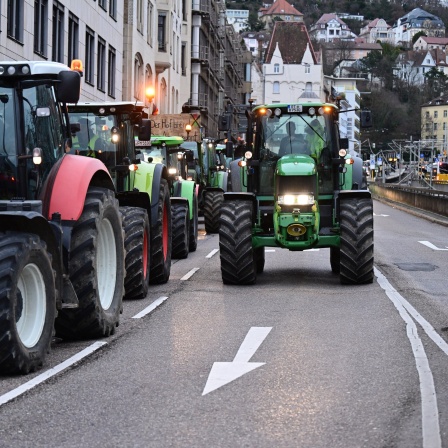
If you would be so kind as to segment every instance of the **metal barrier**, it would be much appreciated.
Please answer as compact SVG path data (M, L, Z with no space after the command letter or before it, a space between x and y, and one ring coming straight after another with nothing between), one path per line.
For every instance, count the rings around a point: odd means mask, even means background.
M373 197L384 198L388 200L402 204L406 204L420 209L448 217L448 191L399 185L383 184L378 184L373 182L368 185Z

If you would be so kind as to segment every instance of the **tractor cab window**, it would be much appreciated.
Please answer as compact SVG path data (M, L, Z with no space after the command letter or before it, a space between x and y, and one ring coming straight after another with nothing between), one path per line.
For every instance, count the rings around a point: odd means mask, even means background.
M273 113L261 116L257 124L256 140L255 147L259 149L260 165L259 188L259 195L273 195L273 190L275 169L280 158L292 155L302 155L310 157L316 163L317 169L321 174L319 182L319 189L321 193L332 187L331 172L331 158L330 151L334 137L332 117L328 115L315 115L311 116L307 113L282 113L278 116Z
M121 126L117 140L112 139L112 129L118 129L116 122L116 117L112 115L98 115L93 112L87 111L71 112L70 114L70 119L72 127L72 147L70 151L71 154L81 155L99 159L109 168L114 168L117 164L117 153L119 145L124 146L123 140L127 137Z
M1 176L0 195L2 199L10 198L15 196L38 199L43 185L55 161L63 156L64 150L63 116L52 89L45 85L33 85L29 87L24 82L22 88L18 90L0 85L0 170ZM32 156L34 148L39 148L41 155L41 163L37 165L34 164ZM16 180L21 179L20 185Z

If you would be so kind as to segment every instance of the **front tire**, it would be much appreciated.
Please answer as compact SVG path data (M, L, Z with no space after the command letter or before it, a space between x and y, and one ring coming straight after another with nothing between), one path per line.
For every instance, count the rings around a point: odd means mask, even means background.
M54 329L54 324L56 313L56 295L55 278L50 255L46 249L45 243L36 235L7 232L0 237L0 373L20 373L25 374L38 369L42 366L49 351Z
M246 285L256 283L257 269L254 250L252 246L252 211L253 203L246 201L223 201L221 211L219 233L219 240L221 267L222 280L224 284Z
M198 236L198 199L196 194L194 192L193 197L193 216L191 220L190 218L190 224L189 245L189 252L195 252L197 248Z
M188 202L172 203L172 227L173 231L172 240L172 258L177 259L184 259L188 257L189 249L189 236L190 230L189 209Z
M125 265L126 274L125 279L125 292L124 299L141 299L146 297L149 288L150 270L150 221L146 210L138 207L119 207L123 218L123 227L125 235L125 248L126 252Z
M157 218L156 222L151 222L151 256L150 279L150 284L161 284L167 282L170 276L172 245L172 220L170 198L168 183L165 179L161 179L160 187L157 206Z
M340 201L340 219L341 233L340 256L340 282L343 284L364 284L373 282L374 274L374 269L373 214L373 204L371 198L349 198Z
M83 212L73 228L69 258L69 272L70 278L79 300L79 305L77 309L62 309L56 321L56 331L60 337L70 339L79 339L109 336L114 333L116 325L118 327L124 292L125 260L122 220L118 204L113 191L104 188L90 187L87 193Z
M219 223L221 208L224 198L224 193L219 191L205 191L204 208L204 223L206 232L210 234L215 234L219 232Z

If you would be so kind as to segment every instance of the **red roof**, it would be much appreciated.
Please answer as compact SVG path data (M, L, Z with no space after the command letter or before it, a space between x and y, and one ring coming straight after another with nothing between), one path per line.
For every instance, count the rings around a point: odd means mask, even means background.
M284 64L299 64L301 63L308 44L315 64L318 62L305 25L299 22L293 22L277 21L275 23L271 38L269 45L266 51L266 63L270 63L277 44L279 48L282 58Z
M267 11L264 11L263 15L288 15L303 16L303 14L285 0L276 0L270 7Z

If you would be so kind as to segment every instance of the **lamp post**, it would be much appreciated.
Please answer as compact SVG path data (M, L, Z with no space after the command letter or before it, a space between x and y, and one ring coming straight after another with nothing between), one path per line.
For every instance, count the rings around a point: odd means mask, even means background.
M185 127L185 130L187 134L187 140L189 140L189 135L192 129L192 128L191 124L187 124Z

